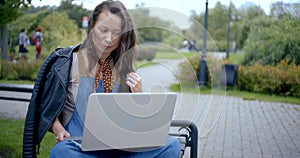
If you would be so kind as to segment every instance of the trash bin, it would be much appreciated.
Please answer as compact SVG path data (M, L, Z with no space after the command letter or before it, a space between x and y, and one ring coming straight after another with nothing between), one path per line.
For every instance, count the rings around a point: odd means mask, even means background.
M221 80L221 84L223 85L236 86L238 81L238 69L239 65L235 64L224 64L223 66L222 64Z

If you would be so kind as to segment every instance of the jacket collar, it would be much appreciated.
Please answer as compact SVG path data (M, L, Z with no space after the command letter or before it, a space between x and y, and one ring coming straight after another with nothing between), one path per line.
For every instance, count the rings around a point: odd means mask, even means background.
M82 44L79 44L75 46L71 46L63 49L64 48L59 48L55 49L55 54L60 57L64 57L69 58L71 57L73 52L77 52L79 49L81 45Z

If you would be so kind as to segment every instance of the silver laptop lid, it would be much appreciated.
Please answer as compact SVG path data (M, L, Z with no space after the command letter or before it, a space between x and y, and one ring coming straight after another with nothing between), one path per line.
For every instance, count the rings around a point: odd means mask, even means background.
M161 146L165 144L167 139L169 129L176 101L177 95L174 93L154 93L94 93L89 96L82 142L82 150L86 151L95 150L120 149L126 149L150 147Z

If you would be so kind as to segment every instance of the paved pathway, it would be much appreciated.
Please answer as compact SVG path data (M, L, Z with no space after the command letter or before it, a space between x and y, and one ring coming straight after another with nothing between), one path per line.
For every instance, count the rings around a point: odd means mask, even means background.
M281 103L250 100L244 100L240 98L227 96L187 94L179 94L176 110L176 119L186 119L191 120L197 124L199 131L199 136L198 157L205 158L278 158L300 158L300 105L296 105ZM167 89L168 85L177 81L173 74L176 70L179 61L157 61L161 64L136 71L143 77L143 81L148 83L149 86L162 90ZM184 157L188 157L187 153Z
M27 112L28 104L28 102L12 101L4 100L0 100L0 118L12 118L21 119L25 117ZM11 97L15 96L19 98L30 98L31 96L31 94L27 93L18 93L14 92L0 91L0 96L7 97Z
M278 158L300 158L300 105L296 105L281 103L250 100L244 100L240 98L227 96L179 93L175 114L176 119L184 119L191 120L198 125L199 132L198 157L209 158ZM167 91L170 84L178 81L175 77L177 66L180 61L174 60L172 61L156 61L161 64L155 66L142 68L136 71L143 77L144 91ZM2 115L23 118L26 113L27 103L0 101L0 114ZM185 157L188 157L189 153L185 153Z

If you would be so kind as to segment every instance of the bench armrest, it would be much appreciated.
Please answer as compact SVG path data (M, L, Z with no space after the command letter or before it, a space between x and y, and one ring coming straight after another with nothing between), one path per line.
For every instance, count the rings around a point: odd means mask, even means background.
M188 146L190 149L190 158L197 158L198 140L198 130L196 124L191 121L183 120L172 120L171 123L171 128L178 128L178 131L176 132L169 133L169 135L178 137L179 141L181 145L182 152L181 156L183 156L186 149ZM185 133L183 133L183 130L188 131Z

